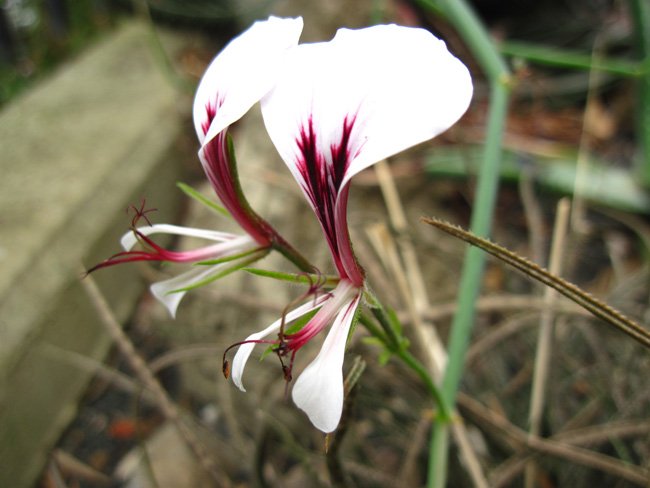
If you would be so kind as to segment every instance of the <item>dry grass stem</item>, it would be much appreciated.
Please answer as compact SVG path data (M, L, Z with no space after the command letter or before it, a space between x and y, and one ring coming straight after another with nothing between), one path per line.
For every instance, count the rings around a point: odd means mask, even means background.
M114 340L115 344L123 355L138 378L145 386L151 390L157 401L157 406L166 419L174 423L190 448L205 469L220 486L230 486L230 482L219 474L219 470L193 431L185 422L182 417L179 409L166 392L145 362L140 356L116 319L104 297L91 276L86 276L82 282L90 300L97 311L101 322Z
M533 170L526 166L522 171L519 186L519 192L528 229L532 261L543 265L545 257L544 248L544 225L542 213L542 209L535 195L533 180Z
M135 395L139 395L139 400L149 405L153 406L157 405L157 397L153 395L151 390L139 383L129 376L103 363L73 351L67 350L62 350L51 344L44 345L48 354L55 360L65 362L85 371L90 371L99 378L109 383L120 390Z
M554 317L552 306L557 297L557 291L547 286L544 291L544 301L547 306L543 310L541 315L534 369L529 414L530 431L531 435L538 436L541 430L541 423L545 402L545 395L552 348ZM552 242L549 259L549 272L555 275L562 275L562 260L570 209L570 201L565 198L558 202ZM531 462L526 469L525 482L525 488L534 488L537 475L535 464Z
M516 452L526 448L545 454L564 459L581 465L599 470L622 478L641 486L645 486L648 474L648 470L602 454L551 439L545 439L532 435L509 422L506 418L491 411L467 395L460 392L458 402L461 409L475 421L504 439L512 448ZM490 486L502 485L503 481L496 479L495 471L490 477Z
M536 295L492 295L488 296L479 297L476 302L476 313L503 312L517 310L543 310L546 306L543 298ZM457 303L455 302L441 303L433 305L424 313L424 319L436 321L453 316L457 309ZM588 316L592 315L583 308L571 302L562 301L553 304L553 308L556 313L567 313ZM405 323L410 323L410 319L406 313L398 314L398 318Z
M456 226L437 220L424 218L423 221L431 225L463 240L497 257L502 261L518 269L530 277L556 290L591 312L595 316L625 333L646 347L650 349L650 333L638 324L607 304L597 299L575 285L556 276L526 259L488 240L479 237Z

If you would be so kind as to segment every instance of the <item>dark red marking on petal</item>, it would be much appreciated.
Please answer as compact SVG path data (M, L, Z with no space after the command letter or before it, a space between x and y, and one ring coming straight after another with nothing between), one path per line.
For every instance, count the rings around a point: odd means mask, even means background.
M217 93L214 102L211 100L205 105L206 117L201 124L201 129L204 135L206 135L215 117L218 110L223 103L223 97Z
M297 163L297 167L304 180L303 187L314 208L325 234L338 270L341 275L346 276L340 258L340 251L338 245L335 208L343 180L352 160L351 149L351 137L356 117L348 115L343 120L341 140L329 147L329 155L320 151L326 150L319 145L314 127L313 115L306 122L300 129L299 137L296 141L300 155Z

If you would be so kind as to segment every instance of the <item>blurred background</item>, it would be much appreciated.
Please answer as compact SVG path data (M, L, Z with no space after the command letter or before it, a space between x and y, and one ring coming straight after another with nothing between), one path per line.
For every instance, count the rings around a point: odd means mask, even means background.
M509 97L504 127L498 135L500 187L493 216L493 240L544 267L557 256L556 272L645 325L648 321L650 212L650 11L646 0L469 1L507 71L507 81L496 79L443 4L416 0L309 1L305 0L2 0L0 10L0 266L0 488L105 487L315 486L412 487L426 486L428 445L435 409L419 379L400 362L385 357L360 326L350 346L345 370L365 365L342 426L325 452L325 439L285 396L285 384L274 358L249 362L245 395L221 377L221 356L227 347L275 320L301 290L238 273L187 295L174 321L146 290L150 283L175 272L175 268L132 264L101 270L82 282L82 271L119 251L119 238L132 220L123 210L145 199L155 222L232 231L232 223L183 195L174 185L181 180L213 200L196 155L198 147L191 120L193 91L209 62L231 38L267 15L304 16L303 43L330 39L339 27L355 28L390 22L429 29L469 66L476 87L472 106L460 122L443 135L393 158L385 169L369 169L355 178L349 204L352 239L374 290L401 317L414 354L426 365L447 341L456 303L466 245L419 222L422 216L442 218L468 229L475 202L477 178L488 136L494 83L507 84ZM495 259L487 261L457 406L465 434L451 443L448 487L610 487L647 486L650 451L649 351L564 299L548 301L544 288ZM252 205L326 272L332 270L317 222L267 137L257 108L232 129L245 191ZM542 413L532 434L530 418L540 330L546 320L554 329ZM157 377L169 397L165 401L144 379L147 371ZM116 343L109 322L120 324L132 349ZM179 250L197 247L189 238L160 243ZM285 262L267 257L261 268L287 269ZM300 357L299 370L317 353L318 343ZM554 228L564 237L560 247L550 250ZM133 358L142 356L145 373L133 370ZM556 224L561 201L569 223Z

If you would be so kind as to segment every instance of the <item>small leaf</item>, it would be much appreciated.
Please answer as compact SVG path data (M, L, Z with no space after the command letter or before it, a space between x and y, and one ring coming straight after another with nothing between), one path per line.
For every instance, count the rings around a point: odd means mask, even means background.
M387 364L393 354L390 350L386 349L382 351L378 357L378 364L383 367Z
M285 273L265 270L254 268L245 268L244 271L246 271L257 276L265 277L292 283L309 284L317 282L319 278L317 275L308 275L304 273L297 274L291 273ZM326 277L325 286L333 288L339 283L340 279L339 277Z
M356 327L357 323L358 323L361 311L361 307L359 303L357 303L357 304L352 321L348 334L348 336L346 342L346 350L348 347L351 339Z
M177 186L188 196L205 205L219 213L226 216L231 216L227 210L216 203L208 199L192 188L185 184L177 181Z

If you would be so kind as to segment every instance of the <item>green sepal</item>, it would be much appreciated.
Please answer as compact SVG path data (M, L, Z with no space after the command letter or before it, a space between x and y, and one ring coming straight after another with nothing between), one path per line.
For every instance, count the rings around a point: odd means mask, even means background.
M369 307L377 309L382 309L382 305L374 293L367 284L364 284L363 293L363 297L365 302Z
M270 271L254 268L245 268L244 271L246 271L257 276L265 277L292 283L309 284L318 282L319 277L316 275L308 275L304 273L297 274L293 273L286 273ZM340 279L339 277L328 277L326 279L325 286L330 287L334 287L339 283Z
M187 185L181 182L177 182L177 186L188 196L201 203L207 206L218 213L230 217L229 212L223 207L205 197L195 190Z
M357 303L357 304L352 321L348 334L348 336L346 342L346 349L348 348L350 341L355 330L360 317L361 309L362 308L360 303Z

